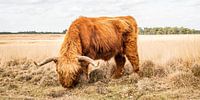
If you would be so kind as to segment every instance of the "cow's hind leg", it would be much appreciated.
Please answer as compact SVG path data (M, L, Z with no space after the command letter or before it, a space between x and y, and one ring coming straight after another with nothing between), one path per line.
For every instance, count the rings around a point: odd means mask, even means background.
M115 57L116 66L116 70L115 68L113 75L112 76L112 78L119 78L123 75L125 62L126 60L124 56L125 55L119 54L118 53Z
M132 36L128 36L130 37L127 37L127 41L125 43L125 53L128 59L132 65L133 69L134 72L138 72L139 70L139 59L138 52L137 48L138 50L137 45L137 37Z

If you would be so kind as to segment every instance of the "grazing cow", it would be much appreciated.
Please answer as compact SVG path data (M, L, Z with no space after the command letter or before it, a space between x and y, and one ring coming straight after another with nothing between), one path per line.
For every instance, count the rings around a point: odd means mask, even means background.
M40 64L34 63L40 66L52 61L56 62L56 70L59 76L59 80L63 87L69 88L74 86L78 83L81 78L87 79L88 75L88 65L91 64L97 66L94 60L101 59L106 61L114 57L117 67L114 71L112 78L118 78L122 76L123 72L124 65L126 60L125 55L132 65L133 71L138 72L139 70L139 60L137 48L137 41L138 29L137 24L134 18L130 16L121 16L119 17L102 17L96 18L80 17L73 22L66 33L62 46L60 50L59 56L54 58L50 58L46 60Z

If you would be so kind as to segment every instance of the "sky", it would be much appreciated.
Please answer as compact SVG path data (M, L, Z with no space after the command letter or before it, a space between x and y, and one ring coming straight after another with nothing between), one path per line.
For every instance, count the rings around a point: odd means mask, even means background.
M0 0L0 32L4 32L6 31L12 32L25 31L60 32L68 28L73 21L80 16L96 17L103 16L122 16L129 15L133 16L136 20L139 27L163 27L168 26L175 27L173 26L181 27L185 27L200 30L200 0Z

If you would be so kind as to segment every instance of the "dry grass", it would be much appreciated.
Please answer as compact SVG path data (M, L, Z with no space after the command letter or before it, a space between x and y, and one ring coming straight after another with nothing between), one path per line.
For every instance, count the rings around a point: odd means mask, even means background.
M166 63L169 61L176 59L181 59L190 62L190 61L199 60L200 51L199 53L200 47L200 43L199 45L200 39L200 35L155 35L141 35L143 36L139 36L139 51L141 59L142 60L150 60L157 63Z
M25 58L29 59L33 59L37 61L38 61L47 57L57 56L59 49L59 48L61 45L64 35L56 35L53 37L54 35L50 35L44 34L40 35L36 34L31 35L23 34L19 34L17 35L0 35L0 58L1 62L10 61L8 60L17 59Z
M82 83L73 89L65 89L58 83L57 76L55 69L55 65L51 63L41 67L36 67L33 63L33 61L40 61L45 58L57 55L64 35L0 35L0 99L75 99L128 99L151 100L186 99L200 99L200 51L200 35L143 35L139 36L139 40L138 44L139 48L140 61L141 61L139 74L132 73L134 74L129 75L132 69L129 62L126 63L125 68L125 73L122 78L115 80L109 78L112 71L112 67L115 66L113 59L108 62L101 61L100 68L92 71L90 75L90 83Z

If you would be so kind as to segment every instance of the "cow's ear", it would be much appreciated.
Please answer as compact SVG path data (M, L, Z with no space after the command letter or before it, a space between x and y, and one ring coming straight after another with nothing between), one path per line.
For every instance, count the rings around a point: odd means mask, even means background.
M131 30L133 30L131 26L127 21L121 20L115 20L114 19L113 24L120 34L121 33L128 33L133 31Z

